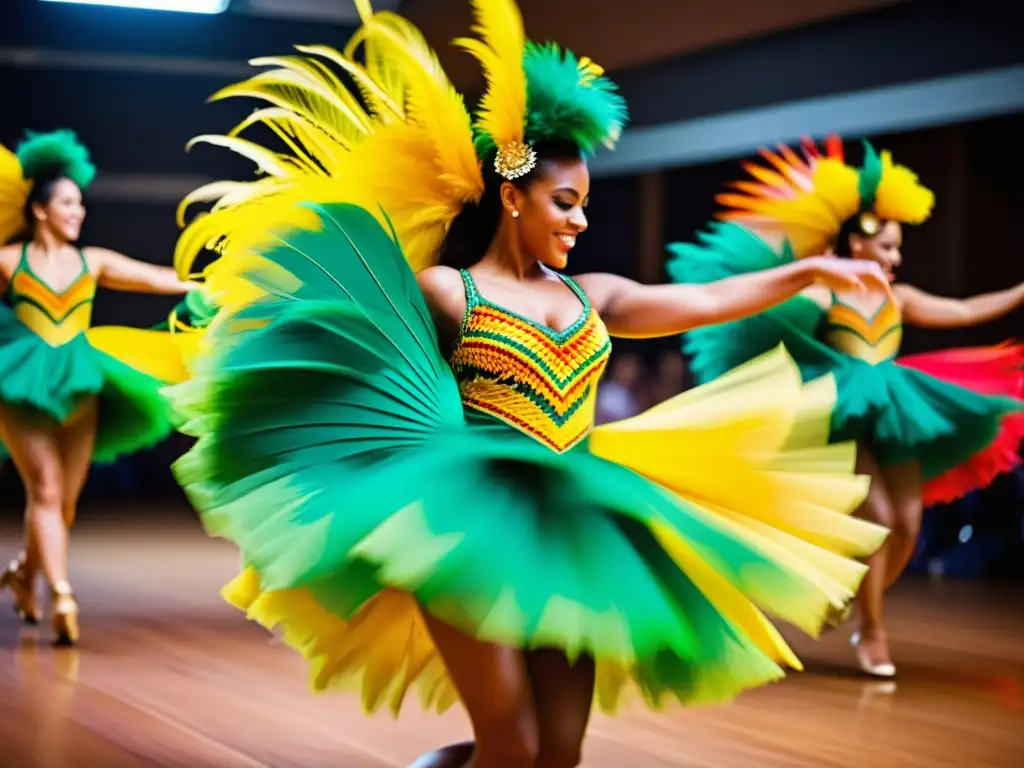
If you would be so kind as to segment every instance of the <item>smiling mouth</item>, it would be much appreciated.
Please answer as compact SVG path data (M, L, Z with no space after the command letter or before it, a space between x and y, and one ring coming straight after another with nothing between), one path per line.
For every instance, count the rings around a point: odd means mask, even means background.
M568 250L574 247L576 243L576 236L570 235L558 235L559 240L565 245Z

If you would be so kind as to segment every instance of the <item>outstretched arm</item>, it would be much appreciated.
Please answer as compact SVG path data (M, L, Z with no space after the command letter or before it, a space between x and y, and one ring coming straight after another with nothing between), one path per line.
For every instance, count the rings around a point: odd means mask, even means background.
M1024 282L1012 288L963 299L954 299L936 296L909 285L901 284L895 286L895 293L901 304L904 320L908 324L924 328L943 329L970 327L997 319L1024 305Z
M621 337L644 338L674 335L703 326L732 321L762 312L785 301L816 283L821 283L838 292L860 289L890 291L890 286L880 268L872 262L824 257L811 257L783 266L703 284L644 285L616 275L594 274L580 276L577 281L587 293L612 335Z
M199 285L195 282L180 280L175 270L169 266L159 266L133 259L117 252L102 248L87 248L84 252L96 272L98 284L102 287L115 290L171 295L185 294Z

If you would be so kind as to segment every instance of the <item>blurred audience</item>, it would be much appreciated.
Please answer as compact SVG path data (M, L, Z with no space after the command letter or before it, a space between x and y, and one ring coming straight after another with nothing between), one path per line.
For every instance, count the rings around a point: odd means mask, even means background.
M596 406L596 423L600 424L628 418L640 412L643 408L641 393L643 382L643 364L636 355L624 354L615 357L612 361L608 372L599 385Z
M676 351L664 351L653 366L648 366L640 355L622 352L614 357L607 373L599 386L597 400L597 424L605 423L630 417L691 387L688 369L683 356Z

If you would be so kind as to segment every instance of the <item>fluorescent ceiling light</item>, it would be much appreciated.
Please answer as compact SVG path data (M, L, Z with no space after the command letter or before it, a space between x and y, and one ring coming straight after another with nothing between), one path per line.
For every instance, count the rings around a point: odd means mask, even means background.
M217 14L225 12L231 0L41 0L45 2L58 2L91 5L180 12L207 14Z

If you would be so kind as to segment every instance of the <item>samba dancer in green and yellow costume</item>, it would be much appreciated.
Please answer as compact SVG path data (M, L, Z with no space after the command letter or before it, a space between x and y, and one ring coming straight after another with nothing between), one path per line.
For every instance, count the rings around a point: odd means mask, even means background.
M85 214L81 195L96 174L87 152L70 130L45 134L30 134L14 154L0 146L0 239L4 244L25 231L29 238L0 248L0 285L6 287L10 305L0 304L0 458L9 453L26 487L26 549L0 577L0 586L11 588L19 617L32 624L40 620L34 592L35 577L42 571L53 593L52 622L58 643L73 643L78 637L77 604L68 581L67 561L68 533L91 462L109 462L122 455L153 445L172 431L171 413L159 389L185 378L178 340L166 332L116 327L90 327L94 296L98 287L166 294L183 294L195 284L179 279L173 269L139 262L106 249L75 246Z
M684 344L698 378L706 383L783 342L809 381L830 372L837 378L839 397L831 426L832 441L858 440L860 470L873 476L872 491L859 514L893 529L892 537L874 558L858 599L861 627L852 639L863 672L887 678L896 673L888 654L882 616L884 590L897 579L913 555L924 503L947 502L992 482L995 477L1019 464L1024 428L1024 346L950 350L899 358L904 323L933 328L969 327L999 317L1024 304L1024 285L963 300L940 298L894 280L901 258L902 224L920 224L929 217L935 199L912 172L865 142L865 162L859 169L845 163L839 138L832 138L822 155L810 140L804 143L804 157L787 148L762 152L766 165L746 164L754 180L742 181L717 199L728 208L696 245L675 245L668 271L680 282L700 283L758 271L827 252L881 265L893 283L893 292L833 292L819 287L754 317L688 333Z
M222 252L207 272L207 289L222 308L204 338L191 381L169 390L198 443L175 467L210 534L236 543L245 567L225 596L308 658L314 688L360 688L367 709L398 708L413 687L426 707L443 709L461 700L474 724L476 743L436 754L433 764L486 767L577 765L592 702L612 711L632 691L649 704L721 702L800 665L761 609L813 633L851 598L865 568L853 560L877 549L886 531L846 514L862 500L866 485L852 473L853 446L825 446L835 384L827 378L803 387L796 368L781 349L628 421L593 428L595 386L609 355L611 335L655 336L760 310L819 280L835 287L885 283L878 268L820 259L710 286L643 286L613 275L560 276L577 236L585 231L589 178L583 156L619 135L626 107L597 66L554 45L527 44L517 8L508 0L477 0L478 38L458 42L483 62L489 89L473 121L417 30L400 17L358 4L364 23L347 49L301 48L307 56L260 61L278 66L221 94L259 96L274 104L250 118L273 126L292 151L279 155L236 136L204 137L255 159L269 174L250 184L223 182L195 194L218 202L184 232L177 259L183 272L207 244ZM358 85L365 109L322 61L341 66Z

